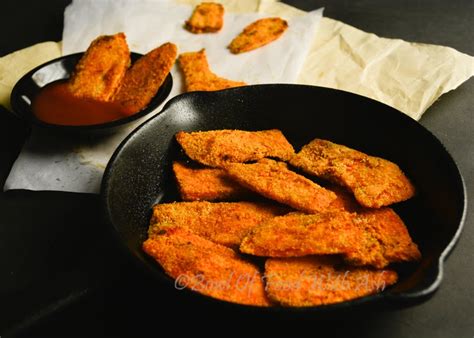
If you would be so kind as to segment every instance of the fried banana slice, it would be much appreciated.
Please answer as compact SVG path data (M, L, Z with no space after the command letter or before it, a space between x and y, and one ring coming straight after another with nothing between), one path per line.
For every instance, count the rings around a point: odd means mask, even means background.
M268 44L277 39L285 32L288 27L288 23L284 20L280 18L265 18L256 21L245 27L243 31L232 41L228 47L232 53L237 54L253 50Z
M185 92L198 91L216 91L218 90L236 87L245 86L245 82L229 80L219 77L210 70L205 51L205 49L203 49L198 52L191 52L180 54L178 61L184 75L185 87Z
M290 163L308 173L331 181L346 187L352 191L357 201L363 206L371 208L378 208L409 199L414 195L415 189L409 180L396 164L381 158L370 156L342 145L319 139L315 139L303 147L301 151L291 159Z
M224 7L218 3L208 2L204 2L196 6L189 20L185 21L185 28L189 31L196 34L203 33L214 32L218 32L223 26Z
M325 189L308 179L288 169L286 164L269 159L263 159L253 164L245 164L235 163L226 165L225 168L228 175L233 179L242 185L268 198L290 206L296 209L310 213L327 211L331 204L336 198L334 193Z
M397 281L398 277L396 272L391 270L374 270L342 266L336 257L312 256L311 257L289 258L271 258L266 261L265 268L266 291L269 298L283 306L303 307L308 306L316 306L337 303L351 300L380 292Z
M187 201L202 201L232 200L253 195L250 191L229 178L223 169L215 168L194 168L180 162L173 162L173 169L178 185L179 190L182 200Z
M238 248L244 236L253 228L266 219L281 215L289 211L285 207L272 204L252 202L232 202L212 203L203 201L201 202L183 202L162 204L158 204L154 206L149 229L149 237L152 238L161 232L161 227L168 225L173 225L185 227L198 235L206 238L216 243L229 247Z
M161 228L159 233L153 238L146 240L143 244L143 250L160 264L168 275L175 279L176 288L182 288L186 287L194 291L219 299L235 303L258 306L269 306L270 304L265 294L263 281L259 269L254 265L242 259L231 249L214 243L191 232L185 228L177 226L169 226Z
M240 251L244 253L260 256L277 257L294 257L318 254L334 254L349 253L357 248L359 243L364 235L359 228L353 222L351 214L340 211L334 212L315 214L306 214L295 212L282 216L272 218L263 222L258 226L251 230L243 240L240 246Z
M390 208L384 208L373 210L366 210L357 214L354 221L365 234L362 240L357 247L357 250L349 252L345 256L347 262L354 265L370 265L378 268L382 268L393 262L417 261L421 258L421 254L417 246L412 240L404 223L396 213Z
M138 59L126 73L121 85L113 99L113 101L119 104L124 112L128 114L133 114L145 108L156 94L168 75L175 61L177 54L177 48L175 44L171 43L166 43L154 49L142 57Z
M130 58L130 53L124 32L113 35L108 35L100 36L93 41L79 61L68 83L69 89L74 96L81 98L92 99L100 101L109 101L117 91L126 72L131 63Z
M275 157L284 160L290 159L294 154L294 149L279 130L273 130L257 131L253 132L249 131L233 130L220 130L200 132L194 132L188 133L183 131L176 133L176 139L190 158L202 164L214 167L221 167L229 163L239 163L258 160L267 157Z

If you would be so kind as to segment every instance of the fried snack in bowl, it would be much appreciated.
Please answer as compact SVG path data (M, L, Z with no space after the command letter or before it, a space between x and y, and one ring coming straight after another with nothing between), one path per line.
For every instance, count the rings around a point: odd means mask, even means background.
M194 291L219 299L235 303L258 306L266 306L270 305L265 293L262 275L255 265L242 259L231 249L208 240L190 232L187 228L176 226L163 226L157 235L146 240L143 244L143 250L160 264L168 275L175 280L175 287L180 288L186 287Z
M156 94L168 75L175 61L177 54L177 48L175 44L168 42L154 49L138 59L126 73L120 86L117 92L113 97L113 101L119 104L126 113L131 114L139 111L147 106Z
M82 98L108 102L113 96L119 88L128 68L131 64L130 53L124 33L118 33L114 35L105 35L97 37L90 45L85 53L78 63L68 83L69 89L74 96Z
M265 275L267 296L273 301L283 306L299 307L318 306L348 301L383 291L387 287L396 283L398 276L394 270L375 270L341 265L337 257L323 256L309 256L296 258L269 258L265 264Z
M228 47L232 53L237 54L250 51L264 46L277 39L285 32L288 27L288 23L283 19L275 17L276 18L266 18L258 20L245 27L243 31L235 38L233 40Z
M154 205L148 232L148 238L143 245L145 252L157 260L169 276L179 280L185 275L185 286L212 297L242 304L265 306L288 306L295 307L316 306L348 301L376 293L395 283L399 277L396 272L386 268L390 263L417 261L421 258L421 254L400 217L390 208L370 209L356 200L351 189L333 183L338 180L323 181L319 184L289 169L288 164L267 157L279 158L301 166L297 160L302 158L314 166L329 167L345 160L365 158L369 156L343 146L335 145L336 153L318 154L321 158L314 159L314 141L297 154L280 130L251 131L235 130L214 130L201 132L178 132L174 136L189 158L200 164L173 162L173 168L182 198L198 201L163 203ZM227 281L236 282L235 274L247 274L251 272L261 280L250 282L252 296L243 297L241 290L229 288L225 294L219 289L203 290L202 285L218 285L231 270ZM255 197L259 195L283 204L274 204L259 201L219 202L199 201L199 199L220 199L240 195L244 197ZM362 174L378 182L388 175L384 161L380 170ZM259 270L259 257L266 257L265 275ZM354 163L367 166L371 159ZM345 175L356 175L346 168Z
M269 159L262 159L255 163L250 164L238 163L234 163L228 164L224 167L228 175L239 183L251 190L268 198L290 206L296 209L310 213L327 211L332 203L337 197L334 193L325 189L307 178L288 169L285 163Z
M224 169L203 167L195 168L184 163L174 161L173 164L173 171L177 182L179 193L183 201L211 201L234 200L252 195L252 192L229 178Z
M176 139L188 156L199 163L213 167L222 167L227 164L232 163L239 163L258 160L267 157L273 157L288 161L294 154L293 146L287 140L280 130L272 129L273 130L255 131L231 130L220 130L197 132L187 132L181 131L176 134Z
M346 187L351 190L359 203L364 207L377 208L406 200L414 196L415 188L397 165L385 159L367 155L361 152L342 145L319 139L315 139L306 145L291 159L290 163L308 173L331 181L335 183Z
M224 20L224 8L222 4L211 2L204 2L197 5L194 10L190 18L185 23L185 28L189 31L196 34L203 33L214 33L219 31L222 29Z
M118 33L114 35L100 36L93 41L85 52L62 56L37 67L23 76L12 91L12 101L15 108L28 122L61 134L76 133L76 134L105 135L120 131L126 125L152 112L164 101L171 91L173 81L169 71L176 58L176 47L169 42L145 55L129 51L124 33ZM28 84L40 75L42 80L33 88Z
M178 61L184 75L185 87L185 92L198 91L214 91L236 87L245 86L246 82L229 80L218 76L210 70L206 55L205 48L197 52L188 52L180 55Z
M333 269L340 272L342 267L362 269L378 273L382 270L372 264L355 260L355 252L371 242L375 243L374 252L366 250L362 259L376 261L371 258L380 256L390 263L384 269L397 271L400 281L377 294L368 294L354 300L333 298L339 302L321 306L313 305L309 308L263 308L257 309L218 302L209 297L208 301L186 291L184 307L196 305L198 311L214 306L217 311L228 309L270 317L310 317L349 315L364 310L377 311L381 308L404 307L428 300L442 283L443 264L462 231L466 199L462 177L456 164L440 142L423 127L404 115L382 104L354 94L319 87L295 85L263 85L243 87L225 91L193 93L177 97L166 106L164 113L144 124L118 149L104 178L104 207L116 236L136 262L149 272L157 283L164 282L163 290L173 291L173 280L165 276L162 267L139 249L146 238L153 205L180 200L172 170L172 161L182 161L190 165L207 166L196 160L186 158L185 149L191 157L210 160L206 153L212 153L210 168L222 168L231 163L225 155L230 151L233 157L244 158L245 165L258 160L245 160L254 155L240 151L240 144L249 145L248 138L241 138L235 142L225 142L226 152L214 152L215 137L209 135L192 141L188 139L183 149L174 137L179 133L191 134L198 131L239 130L259 130L280 129L291 144L299 149L315 138L326 139L394 162L404 171L419 191L416 197L392 207L405 224L412 242L416 243L423 258L418 261L416 251L402 240L403 231L389 222L379 220L375 227L360 217L366 212L375 211L361 205L355 199L352 191L343 186L334 188L326 178L307 175L290 166L292 170L336 194L335 200L329 204L327 212L335 213L347 211L362 234L361 248L354 244L353 252L332 254L340 261ZM268 257L236 252L241 258L255 264L263 275L263 266ZM329 114L309 114L307 109L315 100L323 104ZM277 250L279 245L290 239L286 235L279 239L277 235L265 249ZM304 231L294 246L298 250L303 244L308 236ZM268 280L264 280L267 294L271 288ZM408 256L416 259L406 261L399 258ZM193 146L193 156L187 151ZM409 248L409 252L395 252ZM271 304L277 307L284 302ZM257 225L270 222L271 218Z

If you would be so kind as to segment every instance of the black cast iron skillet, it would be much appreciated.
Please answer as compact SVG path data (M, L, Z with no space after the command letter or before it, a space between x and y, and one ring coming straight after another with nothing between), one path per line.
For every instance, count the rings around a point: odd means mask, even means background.
M106 134L111 133L148 114L158 107L166 98L170 92L173 84L171 72L167 77L157 93L146 107L135 114L112 121L93 125L74 126L58 125L44 122L36 118L33 113L31 105L35 97L45 85L58 80L68 79L74 70L77 63L84 54L83 52L60 57L45 63L37 67L26 74L16 83L12 91L10 99L13 112L16 116L29 124L33 124L37 126L42 127L54 132L67 133L98 134ZM132 63L138 60L143 54L133 53L130 54Z
M171 171L172 160L180 156L180 150L173 136L180 130L190 131L224 129L259 130L275 128L281 129L296 150L314 138L327 139L397 163L413 181L418 192L416 197L394 207L407 225L410 233L422 252L423 258L419 263L394 265L400 276L399 283L379 294L344 303L308 308L256 308L219 301L188 291L189 297L203 298L219 307L229 307L268 313L277 312L293 313L298 312L323 314L344 309L406 306L426 300L440 285L443 274L443 262L456 243L462 228L466 207L466 198L463 180L452 158L441 143L427 130L415 121L395 109L367 98L341 91L310 86L292 85L259 85L214 92L198 92L181 95L169 101L161 113L144 123L123 141L108 164L102 183L102 196L106 216L118 241L137 263L151 273L154 278L165 283L162 287L172 289L174 281L164 274L160 266L141 251L141 244L146 238L151 208L155 203L176 199L175 183Z

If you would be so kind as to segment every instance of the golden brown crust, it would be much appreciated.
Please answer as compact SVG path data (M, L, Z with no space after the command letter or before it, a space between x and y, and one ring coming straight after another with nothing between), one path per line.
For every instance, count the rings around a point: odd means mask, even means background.
M161 231L161 226L172 225L185 227L189 229L193 232L212 241L229 247L238 248L244 236L253 228L265 220L286 213L287 209L281 206L272 204L252 202L232 202L212 203L211 202L182 202L162 204L158 204L154 206L149 231L149 237L152 238Z
M404 223L392 209L388 208L362 211L358 214L341 211L333 211L326 213L310 215L299 213L292 213L266 220L249 232L242 241L240 248L242 252L259 256L278 257L296 257L309 255L342 254L347 263L358 266L364 265L382 268L393 262L414 261L421 259L421 255L416 245L412 240Z
M185 21L185 28L189 31L196 34L202 33L217 32L222 28L223 24L224 8L221 4L217 3L209 2L204 2L196 6L189 20Z
M330 209L347 211L351 213L360 211L366 208L361 207L350 192L346 189L342 187L332 184L328 184L323 186L324 188L335 193L336 199L330 204Z
M288 27L288 23L284 20L280 18L265 18L256 21L245 27L243 31L230 43L229 48L232 53L237 54L253 50L263 46L277 39L285 32Z
M177 280L177 286L185 286L209 296L236 303L261 306L281 305L298 307L323 305L347 301L382 291L384 287L395 283L398 277L396 271L380 270L391 263L420 260L421 254L400 217L390 208L371 209L364 205L373 193L383 185L384 181L399 180L398 173L403 174L397 166L385 160L372 157L346 147L319 140L312 141L296 157L292 147L279 130L252 132L236 130L219 130L204 132L178 132L175 138L190 158L213 168L194 167L174 161L173 167L183 199L217 199L232 196L240 189L238 184L264 196L303 211L293 212L281 205L254 202L212 203L206 201L180 202L155 205L147 239L142 248L159 262L166 273ZM267 158L274 157L283 159L312 173L322 171L321 177L331 179L334 183L322 182L323 187L289 169L286 163ZM265 276L261 275L257 267L246 260L232 249L238 249L244 254L266 257ZM351 188L350 182L363 184L363 194ZM383 190L375 199L378 203L385 200L387 194Z
M336 257L312 256L298 258L270 259L266 260L265 269L266 290L269 298L283 306L303 307L337 303L351 300L380 292L386 287L395 283L398 277L396 272L391 270L374 270L341 266Z
M370 156L342 145L319 139L315 139L303 147L301 151L291 159L290 163L306 172L344 186L351 190L359 203L363 206L371 208L378 208L409 199L414 195L415 189L409 180L396 164L381 158Z
M215 168L195 168L180 162L173 162L173 170L177 181L181 199L185 201L211 201L234 200L252 195L252 192L230 179L223 169Z
M197 52L190 52L181 54L178 60L184 76L185 86L185 92L196 91L213 91L235 87L246 86L245 82L229 80L218 76L210 70L205 51L204 49Z
M143 242L143 250L160 264L168 275L175 279L177 288L186 287L197 292L219 299L235 303L258 306L269 306L270 304L266 297L261 273L257 267L239 257L232 249L216 244L197 235L182 227L174 226L162 227L159 234Z
M120 87L113 100L121 106L126 113L130 114L135 113L146 107L159 90L169 73L175 61L177 54L177 48L175 44L171 43L166 43L154 49L136 61L131 68L127 71Z
M252 230L248 234L243 240L240 247L240 251L245 253L259 256L276 257L294 257L318 254L338 254L351 252L358 244L362 239L363 234L358 227L354 225L351 214L340 211L321 214L305 214L296 212L281 216L268 219Z
M370 265L378 268L382 268L392 262L415 261L421 259L421 254L417 246L412 240L404 223L398 215L390 208L384 208L373 210L360 211L354 219L355 224L365 233L364 239L359 244L356 249L346 255L346 261L355 265Z
M364 233L361 241L353 248L359 248L345 255L346 261L356 265L371 265L375 267L382 268L392 262L415 261L421 259L421 254L417 246L412 240L404 223L398 215L390 208L386 207L378 209L370 209L362 207L357 203L352 195L340 187L334 186L329 186L328 189L336 193L337 199L330 205L337 210L343 210L354 213L354 224L358 226Z
M248 131L234 130L214 130L216 131L194 132L189 133L183 131L176 133L176 139L190 158L202 164L214 167L221 167L229 163L239 163L258 160L267 157L274 157L287 160L294 155L294 149L279 130L269 130L252 132Z
M130 54L124 33L116 33L118 34L100 36L92 42L85 53L79 61L68 83L69 90L77 97L102 101L109 101L118 89L123 78L130 64Z
M241 164L237 163L229 164L225 166L226 171L231 178L246 187L268 198L290 206L298 210L312 213L326 211L330 205L336 198L334 193L321 187L310 180L288 169L286 164L269 159L263 159L253 164Z

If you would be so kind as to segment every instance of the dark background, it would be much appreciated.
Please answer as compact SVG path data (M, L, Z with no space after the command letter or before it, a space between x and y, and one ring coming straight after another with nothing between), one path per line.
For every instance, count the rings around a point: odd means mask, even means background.
M463 233L457 246L446 262L443 283L432 299L420 305L402 310L343 314L323 319L312 318L287 321L283 318L256 321L248 314L217 313L214 309L188 304L181 294L162 289L132 265L117 248L101 218L99 197L93 195L51 192L12 191L0 194L0 336L7 334L32 337L107 336L142 336L149 332L158 337L165 325L175 332L189 331L193 334L206 334L224 325L221 334L244 332L255 335L255 330L288 329L294 336L300 328L308 330L312 337L324 332L333 335L379 337L474 337L473 247L474 241L474 210L469 208ZM449 46L474 56L474 1L355 0L300 1L285 1L300 9L309 10L325 6L325 15L381 36ZM442 96L426 113L420 122L436 135L452 154L464 176L469 196L474 196L474 148L473 141L474 119L474 80L471 79L454 91ZM0 15L0 56L41 41L61 39L63 11L69 0L40 1L2 0ZM2 186L27 134L27 128L2 109L0 113L0 180Z

